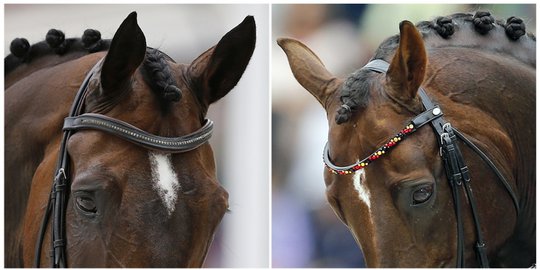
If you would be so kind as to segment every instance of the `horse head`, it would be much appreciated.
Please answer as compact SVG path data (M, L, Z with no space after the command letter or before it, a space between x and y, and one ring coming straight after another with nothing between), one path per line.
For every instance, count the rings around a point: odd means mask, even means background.
M67 143L67 150L71 159L70 193L66 208L67 264L72 267L201 267L215 231L228 208L228 194L217 179L213 153L210 145L205 143L190 151L178 153L148 149L105 132L85 129L73 133ZM138 26L136 13L131 13L119 27L112 40L108 52L93 54L60 66L68 69L61 80L75 76L82 77L80 66L89 67L95 64L95 71L90 80L83 107L84 113L96 113L128 123L146 132L163 137L178 137L195 132L203 127L208 107L226 95L239 81L252 55L255 44L255 21L250 15L241 23L222 37L216 45L204 52L190 64L179 64L158 50L147 47L144 34ZM38 168L33 181L32 194L42 198L46 195L50 180L49 165L54 166L55 153ZM35 225L41 216L43 201L40 205L30 204L27 214L27 227ZM25 245L30 250L35 244L35 235L25 238ZM45 247L41 253L46 254L49 250ZM50 232L45 238L50 240Z
M339 78L326 69L315 53L299 41L283 37L277 41L287 55L292 72L299 83L316 98L326 111L329 125L327 157L336 166L356 165L348 170L338 171L331 168L325 172L326 196L336 214L350 230L361 247L368 267L431 267L456 266L457 256L456 218L454 202L439 149L438 138L428 125L420 128L413 135L405 137L412 129L411 120L425 110L417 92L421 86L439 103L451 121L474 137L485 139L483 146L488 147L498 164L515 186L510 167L516 165L512 159L516 149L513 141L507 133L501 132L503 124L479 109L468 105L474 103L470 95L477 96L480 91L463 94L463 89L486 89L472 83L474 74L463 75L469 63L463 62L460 67L455 61L477 61L476 67L486 64L484 58L476 56L467 49L461 50L429 48L424 36L431 37L406 20L399 25L400 34L382 43L374 58L386 61L389 65L386 72L376 72L368 68L359 69L347 78ZM486 165L466 148L465 153L473 179L482 184L474 190L481 210L482 229L491 246L488 253L492 259L500 254L498 249L510 240L518 220L511 199ZM468 204L458 208L464 213L465 248L464 265L475 265L475 229ZM499 80L498 75L484 75L491 80ZM460 97L453 91L462 91ZM520 86L529 90L531 86ZM497 228L487 224L498 224ZM490 134L497 137L490 140Z

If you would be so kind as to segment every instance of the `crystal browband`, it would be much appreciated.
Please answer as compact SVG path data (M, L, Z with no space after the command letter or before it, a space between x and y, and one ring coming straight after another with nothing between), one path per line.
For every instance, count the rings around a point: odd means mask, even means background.
M130 124L104 115L92 113L86 113L81 115L73 117L67 117L64 122L64 130L74 130L91 129L103 131L140 145L150 149L167 152L177 153L186 152L194 149L208 141L212 135L213 123L210 119L206 119L203 125L199 130L187 135L179 137L164 137L155 135L144 131Z

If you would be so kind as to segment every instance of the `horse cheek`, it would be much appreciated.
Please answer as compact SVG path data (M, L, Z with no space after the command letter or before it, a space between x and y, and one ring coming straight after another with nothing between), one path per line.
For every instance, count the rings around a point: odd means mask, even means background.
M104 248L101 244L98 238L103 233L96 230L97 223L90 222L79 216L74 210L72 200L68 204L68 208L66 216L66 220L67 248L68 265L71 267L84 266L88 267L104 265L103 258L105 258Z
M32 200L28 200L28 204L26 209L23 228L23 232L36 232L23 234L23 255L24 265L28 267L33 265L34 257L34 251L38 238L38 233L46 206L49 194L50 182L53 178L52 172L49 168L53 166L56 161L57 155L49 153L45 155L44 159L37 169L32 180L33 184L30 191L29 198L35 198ZM49 265L48 260L48 248L42 248L42 265ZM47 232L45 236L44 243L50 243L50 233Z

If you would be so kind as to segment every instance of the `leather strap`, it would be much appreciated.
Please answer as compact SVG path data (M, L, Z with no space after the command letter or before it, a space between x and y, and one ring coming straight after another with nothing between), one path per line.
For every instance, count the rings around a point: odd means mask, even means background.
M386 73L390 65L389 63L381 59L372 59L371 61L366 64L363 68L363 69L367 69L375 72L382 73Z
M520 212L520 208L518 199L516 195L513 191L508 181L504 175L500 171L486 154L481 150L464 135L460 131L453 127L454 132L460 140L466 144L470 148L479 155L482 159L492 170L497 176L507 191L511 198L513 202L516 212L516 216L519 216Z
M440 137L439 144L441 149L440 153L443 161L447 177L452 193L454 199L457 231L457 246L456 267L460 268L465 267L464 262L464 235L463 218L461 212L461 195L460 186L464 186L472 213L477 238L476 253L481 267L489 267L489 263L486 252L487 247L483 239L483 235L481 229L481 223L476 204L476 200L473 194L470 182L471 180L468 168L465 164L464 158L457 143L457 137L452 126L441 117L431 122L434 132ZM424 89L420 88L419 93L424 106L427 110L434 105L430 98L426 94Z
M47 205L47 208L44 214L40 228L34 256L34 268L40 268L43 243L50 217L52 216L51 250L52 268L67 266L67 259L65 255L65 225L65 209L67 201L67 193L66 186L70 185L67 175L69 174L69 157L67 153L67 143L72 131L67 130L63 132L58 159L53 180L53 184ZM104 59L100 59L87 74L76 95L70 110L70 116L77 115L81 110L84 102L83 101L86 95L89 82L94 73L97 71Z
M423 126L432 122L436 119L443 116L444 114L438 105L436 105L428 109L427 109L423 112L415 117L412 121L413 125L417 129Z
M463 175L460 166L460 158L462 161L462 156L456 143L455 135L452 134L451 128L447 124L444 129L448 129L448 131L440 134L440 138L441 154L446 172L447 178L449 182L454 200L454 206L456 218L457 232L457 248L456 267L460 268L464 267L464 237L463 220L461 212L462 207L461 202L460 186L463 184ZM476 222L475 226L479 226Z
M210 138L212 134L213 124L212 120L206 119L204 125L199 130L187 135L179 137L163 137L151 134L125 122L103 115L91 113L86 113L79 116L69 117L65 118L63 130L85 130L89 129L98 130L114 135L131 142L142 146L152 150L174 153L180 153L190 151L207 142Z

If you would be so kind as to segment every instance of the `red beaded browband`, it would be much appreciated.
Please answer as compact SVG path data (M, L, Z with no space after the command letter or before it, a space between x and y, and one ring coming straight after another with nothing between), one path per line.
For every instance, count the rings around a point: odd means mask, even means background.
M329 162L328 143L325 145L324 156L324 160L326 168L331 172L335 174L343 175L350 174L367 166L373 161L379 158L388 152L390 149L398 144L408 135L412 133L417 130L411 122L407 127L403 129L386 143L366 158L352 165L344 167L340 167L336 166Z
M423 112L415 117L407 126L394 136L390 140L367 157L352 165L346 166L337 166L330 161L329 152L329 147L328 142L326 143L323 154L323 160L327 169L334 174L345 175L353 173L367 166L372 162L385 154L409 135L414 132L422 126L442 116L443 113L438 105L432 105L432 107L428 108ZM363 67L376 72L383 73L387 70L389 64L381 60L373 60ZM421 97L427 96L424 89L420 87L418 93Z

